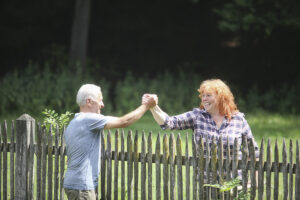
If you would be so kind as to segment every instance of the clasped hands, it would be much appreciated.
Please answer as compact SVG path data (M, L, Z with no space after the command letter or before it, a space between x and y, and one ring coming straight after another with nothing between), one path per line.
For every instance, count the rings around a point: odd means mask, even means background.
M158 98L156 94L144 94L142 97L142 104L147 106L148 110L150 108L152 108L158 104Z

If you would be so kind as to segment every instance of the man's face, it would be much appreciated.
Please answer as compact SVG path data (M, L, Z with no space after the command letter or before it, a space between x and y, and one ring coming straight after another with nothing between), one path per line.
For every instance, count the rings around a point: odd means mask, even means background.
M101 109L104 108L103 97L102 98L102 93L100 93L97 98L96 100L92 100L91 98L90 102L90 106L91 112L99 114L101 113Z

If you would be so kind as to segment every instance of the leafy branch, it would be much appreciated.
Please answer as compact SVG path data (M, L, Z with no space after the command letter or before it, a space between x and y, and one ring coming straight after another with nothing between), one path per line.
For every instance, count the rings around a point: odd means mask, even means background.
M62 114L59 115L55 110L47 109L46 109L41 113L44 115L43 122L44 125L48 131L50 131L49 130L51 126L54 127L58 126L59 130L62 130L63 127L69 123L70 119L70 117L74 114L68 111L66 113Z

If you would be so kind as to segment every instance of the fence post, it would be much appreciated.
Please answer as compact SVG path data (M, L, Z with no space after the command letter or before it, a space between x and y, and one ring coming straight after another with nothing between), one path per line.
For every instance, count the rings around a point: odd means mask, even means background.
M35 125L35 121L34 118L33 118L27 114L22 114L16 121L16 162L15 167L16 165L15 172L15 199L18 200L22 200L27 199L29 191L29 182L28 184L29 176L29 167L30 157L29 153L30 141L30 134L32 130L34 134Z

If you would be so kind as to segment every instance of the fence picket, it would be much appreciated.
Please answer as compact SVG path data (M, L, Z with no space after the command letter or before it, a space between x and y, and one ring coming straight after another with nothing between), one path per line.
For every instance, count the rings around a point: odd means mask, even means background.
M228 136L227 135L226 142L226 159L225 163L226 169L226 180L227 182L231 180L232 178L231 179L231 174L232 172L230 167L231 163L231 154L229 140ZM231 198L231 192L229 191L227 192L225 192L225 198L226 200L230 200Z
M34 198L34 183L33 185L34 179L34 144L35 139L34 135L35 131L35 126L33 121L31 121L30 132L29 149L29 156L28 169L29 173L28 174L28 199L30 200Z
M293 181L294 183L293 176L293 145L292 140L290 140L290 144L289 148L290 146L289 156L290 160L289 165L289 199L292 200L293 200Z
M53 175L53 158L52 153L53 155L52 149L53 151L52 146L52 136L53 138L52 131L53 127L51 125L49 130L48 137L47 145L48 149L48 189L47 191L48 195L48 199L52 199L52 191Z
M186 133L186 143L185 154L185 158L186 174L186 199L189 200L190 198L190 171L189 156L189 148L188 137L188 133Z
M169 154L168 139L166 134L164 134L163 139L163 187L164 199L169 199L169 168L168 164Z
M127 191L128 199L131 200L132 200L133 194L132 196L133 186L133 146L132 131L129 131L127 138L127 168L128 172L127 185Z
M248 181L248 169L247 165L248 161L248 143L247 141L248 139L246 135L243 135L243 139L242 156L242 183L243 189L242 189L245 194L246 194L248 190L247 191Z
M278 200L278 194L279 178L279 160L278 143L276 138L275 142L274 153L274 173L275 171L274 176L274 194L273 196L274 200Z
M192 140L192 151L193 159L192 157L193 173L193 180L192 178L193 184L193 200L198 200L198 194L197 189L198 191L197 182L198 166L196 154L197 150L196 140L195 135L193 135Z
M217 184L217 150L216 139L218 139L213 136L212 138L211 149L211 170L212 178L211 183L213 184ZM212 196L211 195L212 199L217 199L218 194L217 194L218 192L216 188L212 188L211 192Z
M141 199L144 200L145 200L147 195L146 194L146 161L147 163L146 154L146 140L144 130L142 133L141 154Z
M238 142L236 137L234 141L233 153L232 168L232 178L237 178L238 174ZM233 191L233 197L236 197L237 195L237 188L234 188Z
M197 153L199 158L198 162L199 172L199 199L205 199L205 190L203 184L204 186L204 179L205 163L204 150L204 146L202 136L200 136L200 137L197 144L198 146Z
M125 138L124 131L122 128L121 137L121 199L124 200L125 200Z
M14 121L12 121L11 123L11 127L10 144L10 195L11 199L14 199L15 193L14 194L15 187L14 189L15 172L14 174L15 162L14 158L15 156L15 130ZM1 142L1 138L0 136L0 140ZM1 149L1 145L0 147ZM1 161L0 164L1 165ZM1 170L1 167L0 168Z
M217 156L218 154L217 161L218 167L217 169L219 174L218 178L219 176L219 183L222 184L224 183L224 168L223 166L224 162L223 157L224 153L222 152L224 152L223 147L223 142L222 137L219 137L219 140L217 144L218 144L217 151ZM222 192L221 194L221 192L217 195L219 195L219 199L224 199L224 193Z
M287 200L288 194L288 181L287 164L287 159L286 144L285 139L283 139L282 156L282 165L281 170L283 174L283 186L284 190L283 199L286 200Z
M148 166L148 200L152 200L152 132L150 132L148 138L148 154L147 158Z
M161 199L161 174L160 157L161 157L160 154L160 133L158 133L156 142L155 153L155 157L156 173L156 199L159 200Z
M3 146L2 144L3 152L3 176L2 174L3 180L3 185L2 192L3 190L2 196L3 194L3 200L6 200L7 198L7 163L8 165L7 158L7 124L6 119L4 122L2 134L3 134ZM1 170L0 173L1 175Z
M210 156L209 156L210 154L211 156L209 143L208 140L209 142L208 137L206 134L205 144L206 154L205 152L206 156L206 160L205 164L206 178L207 183L209 184L211 183L210 172L211 174L210 169L211 169L210 162ZM211 199L211 189L210 187L206 187L206 199L209 200Z
M271 198L271 143L269 138L268 140L267 151L267 155L266 172L266 196L267 200L270 200Z
M107 139L107 148L106 152L107 164L107 184L106 199L111 200L112 186L112 155L111 157L112 152L111 137L111 132L112 131L108 130Z
M138 162L139 157L138 152L138 134L137 130L135 135L134 142L134 150L133 154L134 168L134 175L133 173L134 179L134 200L137 200L138 199L139 181L138 183L139 177L139 171L138 173L139 169Z
M175 199L175 187L176 183L175 182L176 178L175 167L175 142L174 135L172 132L170 137L169 144L169 153L170 151L169 157L170 175L170 199L173 200Z
M0 122L0 151L1 149L0 156L0 177L2 177L2 173L1 175L2 169L2 153L1 153L3 148L2 145L3 147L2 138L2 126ZM2 187L2 178L0 178L0 191ZM1 198L1 193L0 195L0 200Z
M114 199L117 200L118 198L118 177L119 161L118 163L119 159L119 154L118 156L119 148L119 132L117 129L115 132L115 145L114 162Z
M258 199L261 200L263 199L264 187L264 171L263 166L264 168L263 164L264 154L264 139L262 139L260 150L259 161L259 167L258 171L259 175L258 180Z
M300 191L300 159L299 144L298 139L296 142L296 171L295 186L295 200L300 200L300 193L299 195Z
M254 200L256 196L256 192L257 180L258 182L257 177L258 179L256 168L255 170L256 162L256 157L254 143L253 139L250 140L249 149L250 163L250 170L251 184L250 199L253 200Z
M101 178L101 199L106 199L106 195L105 191L106 187L105 181L106 177L106 152L105 143L106 143L105 139L105 135L104 131L101 131L101 174L100 172Z
M54 178L54 200L56 200L60 197L58 195L59 187L58 189L59 185L59 171L58 173L59 165L59 151L58 153L59 147L59 128L57 125L55 133L55 146L54 151L55 159L54 163L55 161Z
M181 143L182 143L181 139L180 134L178 134L176 144L177 160L177 192L177 198L178 200L182 200L183 198L183 185L182 168L182 150Z
M59 151L60 155L60 191L59 189L60 195L60 200L64 200L64 194L63 185L64 177L65 161L65 146L64 135L65 127L62 128L63 130L60 137L60 153ZM98 191L97 189L96 192Z

